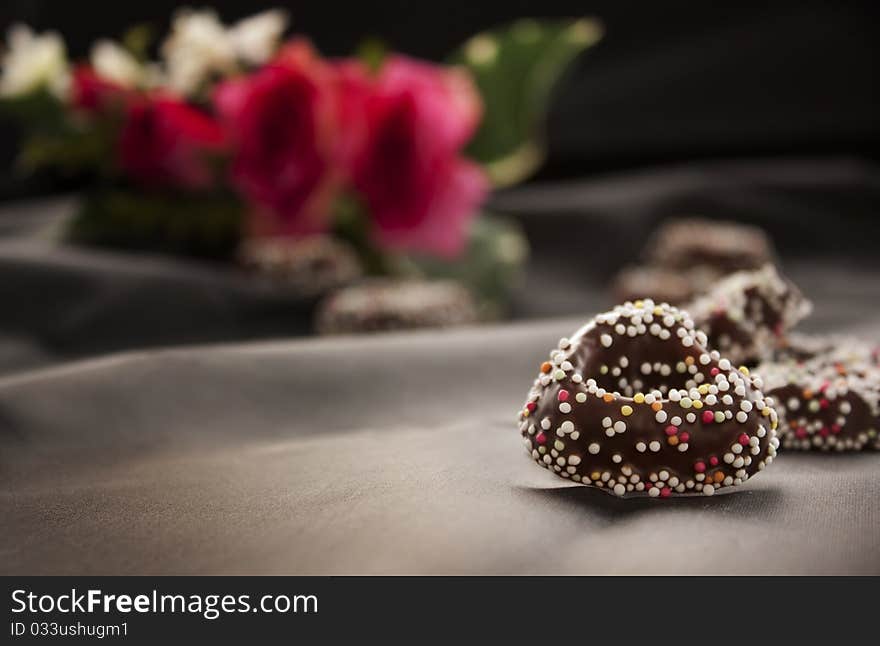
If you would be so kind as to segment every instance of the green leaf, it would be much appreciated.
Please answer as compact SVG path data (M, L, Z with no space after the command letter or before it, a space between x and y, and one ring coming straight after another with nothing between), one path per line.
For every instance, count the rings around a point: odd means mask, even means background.
M467 151L472 158L485 166L495 186L507 186L520 182L536 171L546 156L545 120L552 91L571 63L578 55L601 39L603 31L601 23L594 19L582 18L574 20L545 20L524 19L502 27L475 35L450 56L450 63L464 65L470 71L481 94L484 104L483 120Z
M410 272L431 278L439 278L456 280L471 290L477 299L484 319L499 318L508 309L511 296L521 280L523 268L529 252L525 236L518 224L509 219L490 214L482 214L472 221L467 247L461 257L452 262L434 257L418 256L409 256Z
M123 35L121 41L124 48L136 58L139 62L144 63L148 61L150 49L155 40L156 34L155 26L149 23L141 23L133 26L126 30Z
M67 231L67 239L77 243L131 250L140 250L221 260L231 259L242 236L243 207L233 196L221 194L165 193L150 193L121 189L103 189L95 192L85 198Z
M42 87L28 93L12 97L5 97L0 100L0 114L17 122L26 129L60 130L66 127L66 113L64 104L46 88Z
M381 67L388 53L388 48L384 41L374 37L369 37L360 43L354 56L363 63L372 73L376 73Z
M76 174L86 171L106 171L112 160L112 143L106 130L102 128L86 129L71 128L66 130L33 132L23 138L16 161L17 169L26 175L48 167L55 168L63 172Z

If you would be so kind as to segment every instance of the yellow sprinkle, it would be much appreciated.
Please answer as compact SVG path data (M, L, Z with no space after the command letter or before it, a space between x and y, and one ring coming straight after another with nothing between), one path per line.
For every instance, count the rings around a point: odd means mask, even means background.
M771 425L772 429L772 430L776 430L778 426L778 422L774 420Z
M701 395L705 395L708 393L709 387L708 385L704 384L697 388Z
M602 475L598 472L593 472L590 476L592 480L598 480L601 476Z
M644 304L645 303L641 300L637 300L634 304L636 308L642 308Z
M658 316L662 314L663 312L662 308L658 306L656 306L653 311L653 314Z
M762 415L765 416L769 416L771 412L772 409L768 408L770 407L765 407L762 411Z
M624 405L621 409L621 413L625 416L629 416L633 414L633 409L632 407L628 405Z
M633 399L635 403L639 404L644 403L645 399L645 398L644 394L640 393L638 393L634 395Z
M703 406L703 402L699 400L694 400L692 406L693 404L693 408L697 409L701 409Z
M740 372L745 375L748 376L750 375L750 371L749 370L746 366L741 366L739 369Z

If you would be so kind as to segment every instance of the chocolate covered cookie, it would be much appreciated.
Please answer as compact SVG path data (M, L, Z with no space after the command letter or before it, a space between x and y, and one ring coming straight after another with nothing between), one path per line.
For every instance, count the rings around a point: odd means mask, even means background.
M762 394L762 381L707 346L707 338L685 311L647 300L624 304L594 318L569 338L563 338L542 365L519 415L519 428L530 456L539 465L570 481L601 489L618 496L643 496L660 497L698 493L705 495L742 484L773 461L779 443L776 437L777 416L771 399Z
M713 267L723 274L742 270L755 269L773 261L773 246L766 233L758 227L731 222L698 218L682 218L667 221L655 233L647 246L645 255L648 263L669 268L688 269L697 266Z
M363 267L355 251L347 244L326 236L315 236L302 239L279 237L252 237L243 242L238 253L239 262L245 269L254 273L258 278L279 288L288 289L297 294L305 296L313 296L355 281L363 275Z
M860 340L822 337L799 337L796 355L788 348L780 359L762 364L761 371L765 376L768 393L776 400L780 418L779 434L784 449L856 451L868 448L880 449L880 363L877 346Z
M458 283L451 281L417 281L375 280L341 289L328 296L320 305L316 317L316 329L323 334L360 333L432 327L446 327L476 322L478 318L476 305L470 292Z
M767 265L759 270L735 273L721 280L707 293L686 306L698 327L706 332L710 347L717 350L734 362L751 365L771 357L778 348L785 345L787 332L811 311L812 306L802 295L795 285L780 275L772 265Z
M625 302L649 298L658 304L663 302L678 306L685 304L704 292L719 279L720 275L716 270L705 266L684 270L644 265L626 267L617 274L613 281L612 290L616 302Z

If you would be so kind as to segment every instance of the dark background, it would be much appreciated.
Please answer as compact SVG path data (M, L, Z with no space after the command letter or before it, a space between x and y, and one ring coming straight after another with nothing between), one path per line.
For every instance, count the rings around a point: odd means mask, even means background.
M880 9L874 2L688 2L582 1L562 0L487 2L460 0L441 2L370 1L252 2L220 0L211 3L227 23L273 5L289 8L294 32L308 34L326 55L347 55L367 36L378 36L396 50L437 61L474 32L518 17L596 15L606 23L606 39L580 60L560 89L550 116L550 160L536 179L554 179L703 158L760 157L784 155L850 155L876 160L880 147L877 63ZM162 34L177 3L160 0L141 2L6 0L0 9L0 28L17 21L64 33L72 57L84 57L95 38L119 35L135 22L153 23ZM46 182L20 184L9 173L16 134L8 122L0 125L0 198L47 189Z

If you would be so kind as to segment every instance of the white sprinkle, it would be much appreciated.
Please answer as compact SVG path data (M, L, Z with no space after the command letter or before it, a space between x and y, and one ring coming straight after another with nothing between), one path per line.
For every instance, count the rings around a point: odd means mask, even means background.
M611 336L607 334L603 334L600 338L600 343L607 348L612 346L613 340Z
M594 455L599 453L600 449L600 445L597 443L591 443L588 448L589 452Z

